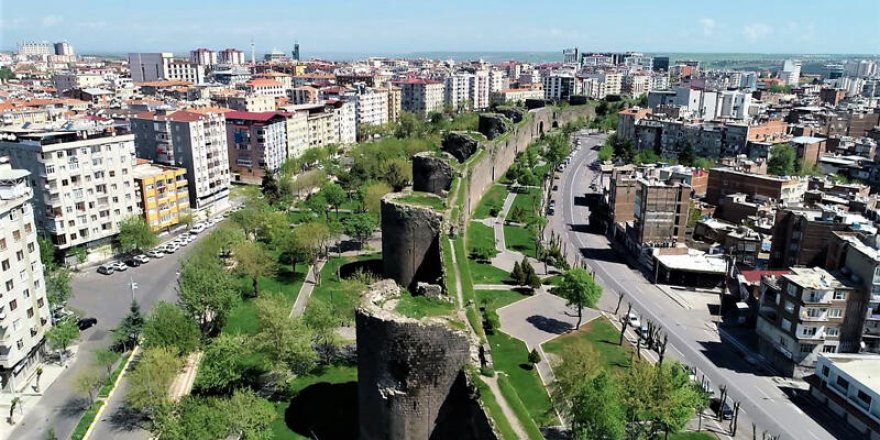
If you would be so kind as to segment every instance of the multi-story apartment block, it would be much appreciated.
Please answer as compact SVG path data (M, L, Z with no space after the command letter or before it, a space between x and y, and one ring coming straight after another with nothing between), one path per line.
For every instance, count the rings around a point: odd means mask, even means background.
M60 94L68 90L75 89L83 89L97 87L105 83L106 81L102 75L89 73L81 73L66 72L54 74L53 81L57 93Z
M218 60L219 64L230 65L242 65L246 64L245 56L244 52L238 49L230 48L226 48L228 49L221 50L218 55Z
M880 440L880 387L876 379L876 372L880 362L880 355L864 354L825 354L819 356L813 375L805 378L810 386L810 394L818 404L824 406L834 414L836 420L843 420L851 426L854 432L861 434L860 438L867 440Z
M133 179L134 155L134 136L130 134L118 134L114 131L87 131L71 131L16 133L0 141L0 154L9 156L13 166L30 171L33 185L38 191L33 202L37 227L59 250L66 252L75 246L84 246L93 255L109 253L113 237L119 232L118 223L126 217L139 214L137 204Z
M189 61L173 61L168 64L164 75L164 79L175 81L183 81L195 84L204 84L206 76L205 66L188 62Z
M637 187L634 195L632 228L628 228L627 233L632 242L640 246L645 245L659 245L665 243L683 243L685 239L686 228L690 205L690 197L692 189L689 185L674 181L664 182L656 179L640 178L637 182Z
M795 86L799 84L799 82L802 64L800 61L788 59L784 61L782 69L779 72L779 78L783 80L786 85L791 85Z
M838 270L841 277L848 277L857 289L848 304L847 319L841 330L842 342L837 352L865 352L880 353L880 251L862 241L868 237L862 237L857 232L833 232L829 241L825 267L830 270ZM874 244L868 239L869 244Z
M134 175L137 191L139 207L146 222L153 231L158 231L170 228L180 223L181 218L189 215L189 192L187 187L186 170L182 168L172 167L153 164L143 159L138 159L138 163L134 168Z
M227 99L227 103L228 107L234 110L249 112L271 112L276 110L276 102L274 97L270 96L234 96Z
M401 89L395 86L391 86L387 88L388 92L388 120L393 123L399 120L400 113L402 109L402 96Z
M462 109L473 109L474 103L471 94L471 90L470 85L473 74L460 72L450 75L444 79L444 100L446 104L457 110Z
M252 183L258 183L266 173L275 173L287 157L287 119L285 115L279 112L267 112L257 113L234 111L225 114L230 171L240 180Z
M637 97L648 92L652 89L652 77L647 75L629 75L623 78L623 90L625 94L633 97Z
M544 91L544 98L554 100L567 100L576 93L576 79L572 74L558 73L543 76L541 79Z
M17 54L28 56L46 56L55 54L53 43L45 42L26 41L17 43Z
M13 169L7 158L0 158L0 278L2 297L0 301L0 376L3 390L18 392L27 383L26 379L32 374L42 357L45 331L51 327L50 311L46 295L43 269L37 237L33 208L30 202L33 192L27 182L31 172L21 169Z
M489 70L489 94L501 91L509 88L509 83L507 75L503 70Z
M849 227L834 209L800 209L790 208L777 210L773 230L770 264L772 268L783 268L796 265L811 266L816 266L824 264L827 256L828 244L834 232L848 229Z
M484 70L477 70L474 75L469 78L469 92L472 103L474 109L483 109L488 108L489 104L490 84L490 75L488 71Z
M401 89L401 110L412 112L423 118L427 118L430 113L441 111L443 107L444 99L444 84L438 81L421 79L407 79L394 84Z
M282 97L286 96L286 92L281 83L272 79L262 78L256 78L246 82L246 87L251 94L258 96Z
M791 267L791 274L762 278L760 305L756 330L758 335L759 351L786 375L801 377L810 373L821 353L835 353L842 342L841 328L847 319L848 303L854 290L850 284L821 268Z
M286 112L287 120L286 119L287 155L288 158L296 158L303 154L309 147L309 132L308 111L296 111L294 112Z
M541 86L536 87L513 89L505 89L494 92L490 96L490 102L494 104L516 103L521 104L530 99L544 99L544 92Z
M209 110L194 110L170 112L164 110L140 113L130 121L138 156L158 163L185 168L188 185L190 207L200 210L215 204L222 205L228 201L230 180L225 117L221 111Z
M705 201L716 206L724 196L731 194L742 193L753 199L760 201L771 200L794 202L800 200L808 188L808 182L805 178L775 176L750 173L733 168L720 167L710 170Z
M140 83L167 79L168 66L173 62L173 53L164 52L162 53L128 53L128 63L131 77L133 82Z
M352 101L345 100L334 103L334 109L336 124L338 131L338 142L342 145L350 145L357 142L357 118L356 103L353 99Z
M190 62L197 65L204 66L213 66L218 64L218 59L217 52L209 49L204 48L201 48L190 51Z
M362 88L356 96L355 106L356 110L356 123L358 127L367 124L375 126L380 126L389 122L388 99L388 92L384 89L378 89Z

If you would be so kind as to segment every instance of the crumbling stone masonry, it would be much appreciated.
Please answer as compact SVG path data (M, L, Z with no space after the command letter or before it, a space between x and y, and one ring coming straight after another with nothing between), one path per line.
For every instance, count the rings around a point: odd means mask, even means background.
M401 316L392 311L401 290L391 279L371 285L356 313L358 361L359 436L361 440L422 440L429 439L498 440L497 435L479 400L478 394L464 370L466 365L471 362L473 342L465 331L452 329L444 318L417 320Z
M443 285L443 275L439 239L444 217L442 212L436 211L429 207L409 204L397 200L410 193L392 193L385 196L381 203L381 216L383 267L384 275L413 292L418 281Z
M442 150L454 156L460 163L465 161L479 149L479 142L473 138L473 136L467 133L457 132L447 132L442 139Z
M484 135L489 141L509 131L513 123L504 114L496 113L481 113L479 116L478 127L478 131Z
M416 191L428 192L444 196L449 189L455 174L455 170L449 162L453 158L443 153L438 154L433 152L423 152L412 156L413 186L413 190Z

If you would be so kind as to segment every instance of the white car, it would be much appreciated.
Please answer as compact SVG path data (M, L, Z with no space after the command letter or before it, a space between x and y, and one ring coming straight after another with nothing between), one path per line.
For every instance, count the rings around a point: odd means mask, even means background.
M207 227L204 223L199 223L195 225L189 230L190 235L191 234L196 235L204 231Z
M639 317L634 313L630 313L627 317L628 325L634 329L637 329L641 327L641 323Z
M150 259L147 255L143 254L133 256L133 260L137 261L142 264L149 263Z
M165 245L163 251L166 253L173 253L177 251L178 250L180 246L176 243L172 242Z
M157 248L147 252L146 255L151 258L160 258L165 255L164 254L161 247L157 247Z

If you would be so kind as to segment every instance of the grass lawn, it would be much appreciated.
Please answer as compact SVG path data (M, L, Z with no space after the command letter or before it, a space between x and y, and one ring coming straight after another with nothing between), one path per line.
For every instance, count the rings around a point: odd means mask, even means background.
M498 375L498 383L501 393L519 420L526 432L530 440L543 440L544 438L540 430L522 401L518 393L511 383L507 375Z
M471 222L468 226L467 233L468 252L484 247L494 249L496 248L494 234L494 229L481 223Z
M504 440L517 440L517 436L509 422L505 416L494 395L487 384L481 378L476 384L480 394L480 398L487 408L490 416L494 420L497 427L500 432L501 436Z
M291 308L302 286L307 268L306 264L297 264L295 273L291 273L289 265L280 266L278 271L273 277L262 277L258 280L259 292L263 293L274 292L281 293ZM238 334L255 334L257 330L256 314L253 301L247 298L231 310L222 331ZM246 277L237 277L237 283L242 291L251 291L251 280Z
M488 335L488 339L491 346L495 372L502 372L508 375L508 379L532 417L539 426L553 425L558 424L558 419L552 410L549 396L535 370L530 368L527 361L528 352L524 343L497 330L494 335Z
M557 286L561 284L563 277L560 275L553 275L542 279L542 283L545 285Z
M548 163L544 163L535 167L534 172L535 175L542 179L546 177L549 172L552 165Z
M473 213L472 218L477 219L481 219L488 218L492 216L490 212L494 210L500 211L502 209L504 201L508 193L507 187L499 185L492 185L486 193L482 197L479 203Z
M527 224L532 218L538 216L537 211L540 204L541 192L541 188L528 187L530 188L520 188L511 207L511 211L517 208L521 208L526 213L522 221Z
M716 440L719 438L713 434L706 432L681 432L669 435L669 440Z
M505 242L508 249L517 251L533 258L537 258L537 256L534 235L529 232L526 228L518 226L509 225L505 225L504 230Z
M445 200L431 193L419 192L413 192L412 194L400 197L397 200L401 202L411 204L430 207L435 210L441 210L445 209Z
M375 253L352 257L331 257L323 267L320 274L320 283L313 291L309 303L316 301L330 303L340 318L349 321L354 318L354 309L358 303L365 286L353 280L337 279L337 271L339 267L352 262L381 259L380 254Z
M583 326L577 331L561 336L543 344L543 348L546 352L560 355L570 344L581 343L589 344L595 351L603 367L610 368L610 371L621 371L630 365L631 354L633 350L631 346L625 343L623 347L618 345L619 337L619 332L606 318L600 317Z
M304 389L309 386L317 383L326 382L334 384L355 381L357 380L357 367L345 365L337 366L322 367L311 374L296 377L288 386L288 393L291 398ZM290 398L286 400L273 402L277 415L271 426L273 434L272 438L276 440L293 440L308 439L308 437L302 436L289 429L285 422L285 414L290 404Z
M469 266L472 278L473 284L507 284L509 279L509 273L490 264L475 262L477 261L469 260L467 262Z
M395 309L399 314L415 319L421 319L426 317L443 316L449 316L453 315L455 308L455 304L451 302L447 302L439 299L429 298L422 296L414 296L407 292L403 292Z
M241 184L232 184L230 190L230 199L234 199L240 197L251 198L255 198L261 194L261 187L257 185Z
M487 310L494 310L529 297L529 295L513 290L477 290L476 293L477 302L478 306L482 306L485 303Z

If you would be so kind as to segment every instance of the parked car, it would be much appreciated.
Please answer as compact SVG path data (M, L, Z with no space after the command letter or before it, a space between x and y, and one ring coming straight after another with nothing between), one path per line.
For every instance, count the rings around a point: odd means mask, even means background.
M190 234L196 235L204 231L207 227L205 224L201 223L194 225L189 231Z
M733 411L726 401L726 399L722 404L721 399L717 398L712 398L710 402L710 407L715 414L720 414L724 420L731 420L733 417Z
M93 317L86 317L88 318L84 318L77 320L77 326L81 331L89 328L97 324L97 319Z
M553 206L549 206L547 212L547 214L552 216L553 215L555 214L555 207Z
M169 254L175 252L179 249L179 245L177 243L171 242L173 243L169 243L164 246L164 252Z
M146 255L151 258L160 258L164 256L163 248L162 247L159 247L147 252Z
M97 272L103 274L108 275L113 274L115 270L115 266L112 264L103 264L98 267Z
M114 265L114 269L119 272L126 271L128 267L124 262L120 261L117 261L113 263L110 263Z
M138 261L142 264L148 263L150 260L150 259L147 255L143 254L140 254L135 256L132 258Z
M132 257L133 258L128 258L124 260L125 265L132 267L138 267L142 264L140 261L136 260Z
M626 319L628 320L628 325L634 329L637 329L641 327L641 323L639 317L634 313L630 313L627 317Z

